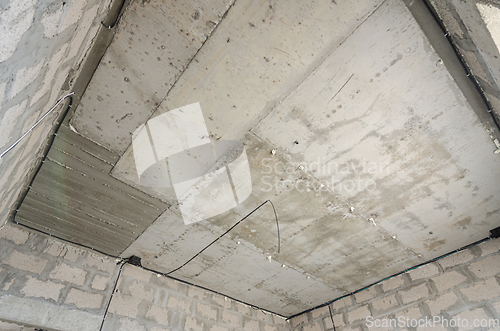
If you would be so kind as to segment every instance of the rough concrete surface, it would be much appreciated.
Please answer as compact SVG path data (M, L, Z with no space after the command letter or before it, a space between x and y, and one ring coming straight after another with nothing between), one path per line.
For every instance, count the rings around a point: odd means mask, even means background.
M497 183L499 178L496 148L488 133L404 4L390 0L377 8L376 4L357 7L359 20L336 13L343 19L353 19L351 28L330 36L329 53L312 38L308 39L310 53L291 48L302 44L278 40L282 47L251 42L252 38L261 39L261 28L271 32L280 27L267 27L269 17L260 18L262 8L237 2L159 106L159 113L199 100L210 134L223 139L241 139L245 144L252 174L253 193L242 205L213 219L188 227L183 225L174 206L154 223L122 256L139 255L148 267L168 273L193 256L218 235L268 198L276 205L281 226L282 252L276 255L276 235L271 208L264 208L227 236L233 240L222 240L174 274L194 282L286 315L350 292L409 267L485 237L498 219ZM133 184L135 172L132 150L128 149L111 173ZM311 31L301 15L292 14L301 7L282 8L278 3L273 6L277 17L296 18L297 38ZM230 28L241 14L254 10L240 30L250 37L240 40L231 38ZM301 68L306 53L310 69L290 70L289 63ZM173 198L170 191L163 195L144 189L166 200ZM276 99L259 100L267 95L268 87ZM284 53L273 48L278 48L298 58L295 62ZM314 46L323 51L313 58ZM266 76L275 83L267 87ZM313 7L319 12L325 12L325 7ZM271 264L266 265L267 255L272 256ZM265 25L252 28L253 21ZM245 293L242 278L250 290Z
M459 62L440 57L443 46L424 33L438 33L422 27L422 16L434 20L429 11L416 12L413 1L390 0L322 1L150 1L127 2L112 40L78 106L64 124L80 139L67 150L54 146L45 166L57 164L60 171L38 177L59 187L57 192L45 186L42 207L29 195L21 209L32 208L24 217L49 233L63 232L88 238L89 246L117 254L141 257L143 266L165 273L178 268L261 204L250 217L172 276L287 317L348 294L387 277L488 236L489 230L498 227L500 168L495 124L481 100L480 91L494 108L498 102L498 55L486 12L473 1L431 1L480 87L479 91L460 83L457 74L467 75ZM48 2L2 5L2 29L12 35L0 45L1 140L5 147L30 126L61 95L61 88L73 89L74 75L89 76L93 71L84 72L83 58L98 62L100 56L88 54L110 6L109 2L74 0L63 4ZM244 145L250 170L252 194L235 208L201 222L185 225L175 192L139 185L132 142L133 132L152 117L199 101L210 140L234 140ZM453 314L494 316L492 298L498 296L497 259L472 248L332 304L344 310L333 319L364 331L362 320L370 313L381 314L407 312L421 317L451 310ZM21 249L2 247L5 284L4 304L19 308L27 300L45 316L63 315L69 310L97 325L108 301L113 277L118 272L115 262L67 253L57 245L44 248L41 237L31 236ZM177 288L163 278L132 277L127 266L110 306L107 329L266 329L276 328L274 317L261 322L250 308L209 295L192 299L186 286ZM1 223L6 219L55 118L54 114L0 161ZM330 328L328 320L311 313L297 317L300 323L320 321L318 325L304 325L304 329ZM169 207L145 220L141 215L147 212L141 197ZM59 210L48 227L38 214L54 203ZM92 143L115 157L113 163L84 149ZM267 199L275 205L281 231L279 244L273 209ZM98 190L77 192L81 179ZM21 322L23 311L5 310ZM130 198L118 198L125 206L112 202L119 193ZM91 218L95 227L79 220ZM69 229L68 218L76 222ZM44 284L49 291L37 291Z

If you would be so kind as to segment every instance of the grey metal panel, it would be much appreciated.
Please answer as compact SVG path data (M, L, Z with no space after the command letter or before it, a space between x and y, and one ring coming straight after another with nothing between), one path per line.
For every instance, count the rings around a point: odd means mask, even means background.
M16 217L17 222L34 228L41 231L52 234L57 235L57 237L81 244L89 246L96 249L101 250L101 246L105 246L105 252L111 254L121 251L125 245L121 243L102 231L90 228L82 224L84 222L76 221L68 217L59 218L50 214L49 208L42 207L43 211L40 210L40 204L33 200L27 197L26 204L23 202L23 209L19 211Z
M40 171L40 180L44 182L50 181L53 178L61 184L47 184L50 185L59 186L70 194L76 199L83 201L92 206L98 207L99 209L123 219L132 219L134 224L138 224L149 223L149 218L157 216L158 211L145 204L139 203L136 200L120 191L113 189L101 182L95 180L90 177L92 173L86 176L81 173L65 167L62 164L47 160ZM154 209L150 213L150 209Z
M33 185L36 183L50 187L54 190L63 191L65 195L75 200L84 201L88 205L101 211L127 221L132 220L131 223L137 226L142 226L150 222L137 214L139 210L130 204L134 201L129 197L124 195L120 192L112 189L104 185L97 183L90 178L81 175L56 163L50 161L46 161L43 167Z
M72 215L83 220L91 225L104 228L128 239L133 240L138 231L138 226L105 213L91 207L80 201L73 199L62 192L58 192L38 183L33 183L31 190L34 194L30 194L30 198L37 198L37 201L41 203L49 206L54 209L53 213L56 215L60 213Z
M55 139L46 159L33 182L16 215L16 222L65 240L81 244L114 256L121 254L131 243L167 209L169 205L121 182L108 174L119 156L62 126Z
M86 138L72 131L62 124L57 133L57 137L87 152L95 157L100 159L110 164L114 165L119 159L119 155L115 153L110 151L105 148Z
M55 138L52 148L54 148L79 160L80 161L98 169L99 170L108 173L113 169L113 165L99 158L95 157L88 152L82 149L78 148L62 139Z
M71 242L76 242L81 245L93 248L110 255L115 256L119 255L122 250L122 247L115 247L115 243L103 241L97 238L90 236L81 236L80 229L73 225L73 228L68 227L60 228L56 223L52 223L43 216L31 210L26 210L22 215L15 217L18 223L29 227L32 229L45 233L52 233L57 231L57 238ZM97 246L106 244L106 250L104 251L94 247Z
M59 226L64 226L70 224L77 225L82 234L103 237L100 239L104 239L118 242L123 241L120 239L129 239L124 237L123 237L107 227L103 224L99 224L93 220L91 220L83 214L80 215L71 208L59 208L58 203L47 198L39 194L33 192L24 200L23 204L25 208L33 210L41 215L43 214L47 218L59 220Z
M78 161L78 160L53 148L48 152L48 159L57 163L66 168L68 168L75 172L84 176L92 178L94 181L112 188L132 198L135 203L139 203L138 207L144 214L152 216L157 214L157 211L166 209L169 206L155 198L153 198L112 177L108 174L100 171L88 165Z

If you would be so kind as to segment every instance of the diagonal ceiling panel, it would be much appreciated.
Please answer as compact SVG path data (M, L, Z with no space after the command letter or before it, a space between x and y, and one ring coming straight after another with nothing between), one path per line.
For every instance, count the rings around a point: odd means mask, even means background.
M132 1L121 20L113 40L101 61L81 101L79 108L72 119L72 124L78 132L121 155L130 144L132 132L146 121L187 66L207 38L211 34L230 5L232 1L163 1ZM106 109L105 115L99 110Z
M177 268L268 199L275 204L280 224L281 252L277 254L277 234L273 210L267 203L228 234L172 275L288 317L346 294L486 236L498 224L500 168L495 145L476 113L485 109L473 109L406 6L400 0L330 1L201 1L133 2L125 12L114 38L70 122L79 135L63 127L17 216L20 221L110 253L141 257L144 266L167 274ZM145 187L138 182L131 134L151 117L199 101L208 133L215 140L237 140L245 145L251 176L252 195L235 208L198 223L185 226L174 190ZM216 205L215 193L207 198Z

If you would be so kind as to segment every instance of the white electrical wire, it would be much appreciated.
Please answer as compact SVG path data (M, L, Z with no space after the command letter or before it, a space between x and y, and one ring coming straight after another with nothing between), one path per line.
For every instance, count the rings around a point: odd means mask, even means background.
M38 120L31 128L27 131L15 142L10 146L3 152L0 155L0 159L11 150L27 135L43 121L60 103L65 99L70 96L76 94L73 92L70 93L65 95L59 99L55 105Z

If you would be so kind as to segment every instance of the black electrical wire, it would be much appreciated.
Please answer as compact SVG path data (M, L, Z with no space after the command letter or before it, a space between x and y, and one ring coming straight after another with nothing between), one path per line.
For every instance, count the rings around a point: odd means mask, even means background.
M123 259L117 263L121 263L121 265L118 272L114 286L112 291L104 313L100 328L98 329L101 331L104 325L106 316L110 305L111 303L112 298L114 294L120 277L123 267L127 262L127 260L126 259Z
M375 282L369 285L332 300L312 308L288 317L287 320L289 320L295 317L315 310L331 304L337 301L355 294L378 284L384 281L395 277L417 268L418 268L446 257L453 254L457 253L461 251L478 245L495 237L490 236L467 245L453 251L427 261L407 269Z
M191 261L202 252L230 231L237 225L243 221L269 201L273 209L277 226L278 236L278 254L280 251L280 240L279 223L276 211L274 205L271 200L267 200L253 210L224 233L204 248L197 254L180 267L166 274L143 266L139 266L140 268L165 277L178 281L187 285L199 288L228 298L234 301L242 303L255 309L258 309L264 311L286 318L286 317L277 313L266 310L262 308L226 295L217 291L168 275L181 268ZM26 225L22 224L23 227L33 230L36 232L65 241L74 245L89 249L101 254L120 260L117 264L122 263L120 270L115 283L113 292L112 293L103 317L103 323L109 307L114 292L118 282L121 270L125 264L129 263L129 259L115 256L93 248L93 247L58 237L51 234ZM103 324L101 324L101 329L102 331ZM20 223L16 222L14 223L18 224Z
M270 200L266 200L239 221L213 241L188 260L183 264L177 268L165 274L165 275L169 275L174 272L179 270L182 268L198 256L216 242L228 233L239 224L242 222L259 209L265 204L269 202L271 205L273 209L277 225L278 233L278 254L280 251L280 240L279 227L278 220L275 208L273 204Z
M424 5L428 11L440 28L447 40L460 63L463 69L476 89L487 108L493 122L498 130L500 130L500 124L497 119L493 111L494 107L493 106L486 96L478 82L471 70L465 58L462 54L452 36L449 32L445 24L439 17L439 15L429 0L423 0Z
M275 209L274 205L271 200L266 200L267 203L268 201L271 205L272 206L275 217L277 227L278 245L278 253L280 253L280 232L278 220L277 214Z
M274 314L281 317L286 318L286 316L270 311L235 298L214 290L177 278L149 268L145 267L141 265L140 268L158 275L166 277L187 285L195 287L210 292L223 296L236 302L239 302L248 306L255 309ZM85 248L106 256L119 260L118 264L123 262L125 264L129 263L129 258L124 258L107 253L86 245L55 236L51 234L34 228L23 224L21 224L24 227L45 235L49 237L53 237L77 246ZM17 221L16 224L19 224Z
M276 315L286 319L287 317L275 312L270 311L265 309L243 301L214 290L177 278L157 271L143 266L138 266L144 270L149 271L159 276L163 276L172 279L181 283L201 289L209 292L214 293L234 301L241 303L254 309L259 310L265 313L268 313Z
M278 238L278 254L280 251L280 239L279 226L277 214L274 205L270 200L266 200L226 231L206 246L194 256L179 267L165 274L159 272L142 266L142 264L140 267L145 270L161 275L169 277L168 275L180 269L186 265L220 239L228 233L238 225L259 209L265 204L269 202L272 206L276 221L277 226ZM118 283L123 267L127 263L129 263L129 259L122 259L117 263L121 263L121 265L110 297L105 310L100 328L99 330L102 331L105 321L106 316ZM261 308L251 305L249 305L253 308L262 310ZM197 287L214 292L213 290L210 290L200 286ZM196 285L188 283L190 285L196 286ZM223 295L217 291L216 293ZM232 298L232 300L239 301ZM333 323L333 316L332 321Z
M333 316L332 310L330 305L328 305L330 315L334 331L336 331L336 329Z

